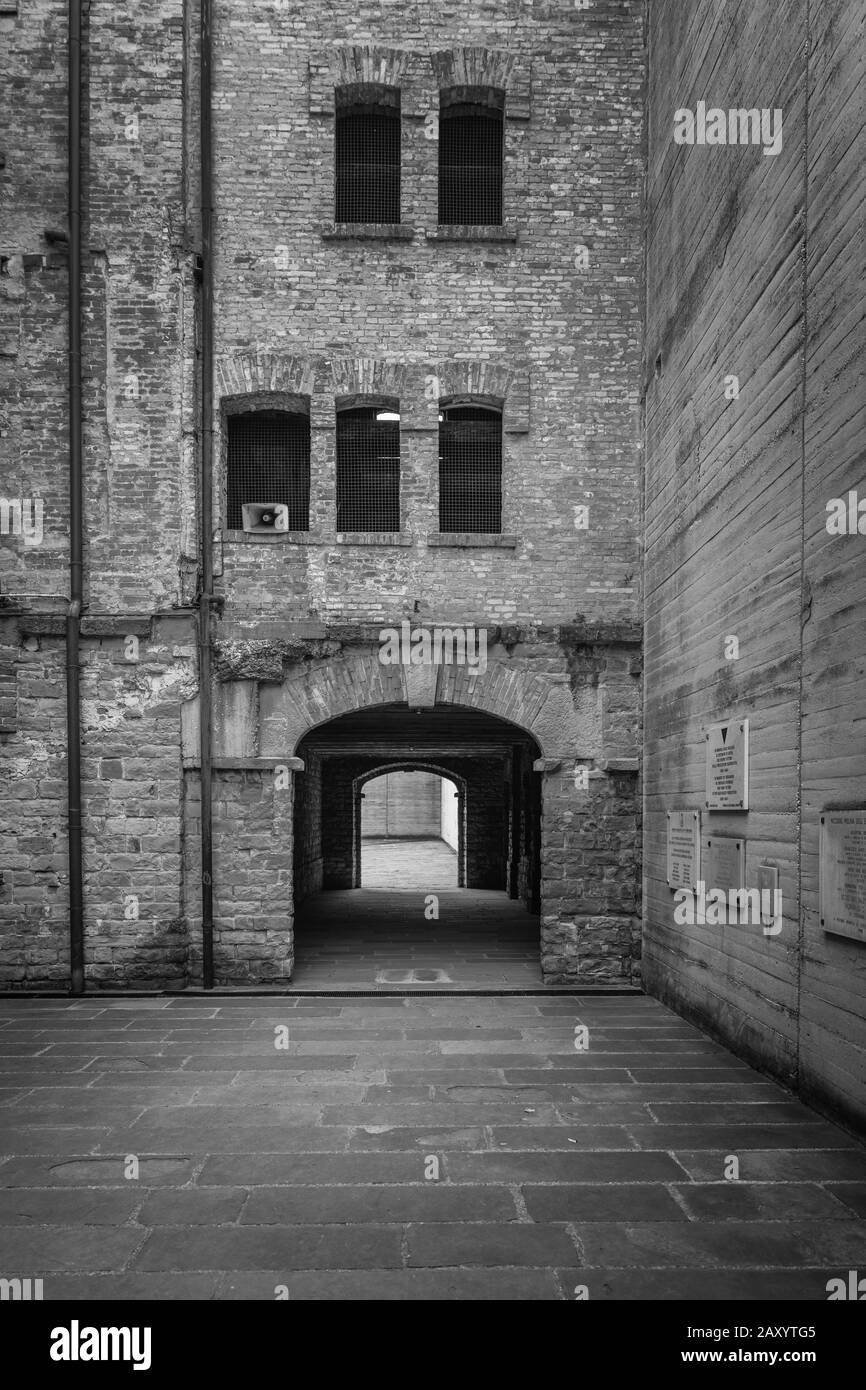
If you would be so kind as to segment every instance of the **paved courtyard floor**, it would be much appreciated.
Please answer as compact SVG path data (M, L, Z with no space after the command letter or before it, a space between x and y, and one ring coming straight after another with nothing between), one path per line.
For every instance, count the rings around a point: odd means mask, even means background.
M826 1280L866 1266L866 1153L858 1144L648 997L506 997L274 998L226 997L0 1001L0 1276L43 1278L45 1299L274 1299L277 1288L293 1299L569 1300L585 1285L591 1299L826 1299ZM588 1050L574 1050L575 1026L588 1028Z
M422 895L442 889L457 888L457 854L443 839L401 839L393 837L386 839L363 839L361 843L361 885L366 888L389 889L397 891L419 891Z
M503 891L432 888L428 890L357 889L319 893L302 904L295 922L295 970L292 990L385 990L397 985L447 991L482 989L510 990L545 989L540 964L540 922L517 901L509 899ZM436 897L436 918L424 916L429 893Z

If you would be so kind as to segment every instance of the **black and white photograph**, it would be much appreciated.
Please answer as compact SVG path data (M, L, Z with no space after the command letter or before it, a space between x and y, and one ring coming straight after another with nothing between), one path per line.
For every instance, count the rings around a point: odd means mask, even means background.
M831 1304L866 1301L866 0L0 0L0 1317L42 1375L253 1373L304 1329L283 1304L569 1302L575 1347L611 1346L623 1372L718 1364L811 1365L831 1379L855 1322Z

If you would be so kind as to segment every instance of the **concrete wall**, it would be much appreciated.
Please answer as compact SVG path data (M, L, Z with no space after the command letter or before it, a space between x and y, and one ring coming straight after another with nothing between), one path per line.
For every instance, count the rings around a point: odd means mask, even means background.
M661 0L650 8L646 383L645 979L650 989L822 1104L863 1122L866 1045L864 944L823 932L817 912L819 819L822 807L866 801L866 746L860 733L866 713L863 537L828 535L826 503L863 485L863 312L853 287L863 275L864 117L864 10L848 0L725 5L719 0ZM747 884L755 884L760 863L778 866L785 923L778 935L765 935L760 925L677 926L666 876L666 811L701 809L704 835L744 838ZM748 813L706 812L704 726L730 717L750 719L750 803ZM673 138L675 111L718 106L781 110L783 146L775 156L754 145L678 145Z
M438 838L440 834L441 810L441 779L434 774L419 772L395 772L365 783L363 794L362 831L363 837L394 838Z
M459 800L456 786L445 778L439 780L440 803L439 808L439 832L442 839L456 852L459 846Z

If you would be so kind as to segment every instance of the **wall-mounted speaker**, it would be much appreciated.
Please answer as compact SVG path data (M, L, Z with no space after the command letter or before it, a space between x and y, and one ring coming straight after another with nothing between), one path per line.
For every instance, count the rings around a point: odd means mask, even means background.
M250 503L242 505L242 517L243 531L255 534L264 534L284 532L288 531L288 507L283 504Z

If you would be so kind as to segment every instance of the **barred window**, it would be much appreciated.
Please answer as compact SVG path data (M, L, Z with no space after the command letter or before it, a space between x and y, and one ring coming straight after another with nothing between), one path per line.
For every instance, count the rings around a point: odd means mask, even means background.
M398 532L400 528L400 430L398 401L386 401L377 405L369 404L338 409L336 439L336 528L338 532Z
M227 415L227 528L241 530L243 525L243 505L284 504L287 510L287 530L309 530L310 456L310 422L307 413L280 410L262 410Z
M501 527L502 447L502 412L491 406L463 404L441 404L439 422L439 526L441 532L465 532L500 533Z
M441 92L440 99L439 143L439 225L501 225L503 201L503 159L504 93L495 89L454 88Z
M401 136L400 91L394 88L361 84L336 90L335 175L335 222L351 224L395 224L400 222L400 150Z

